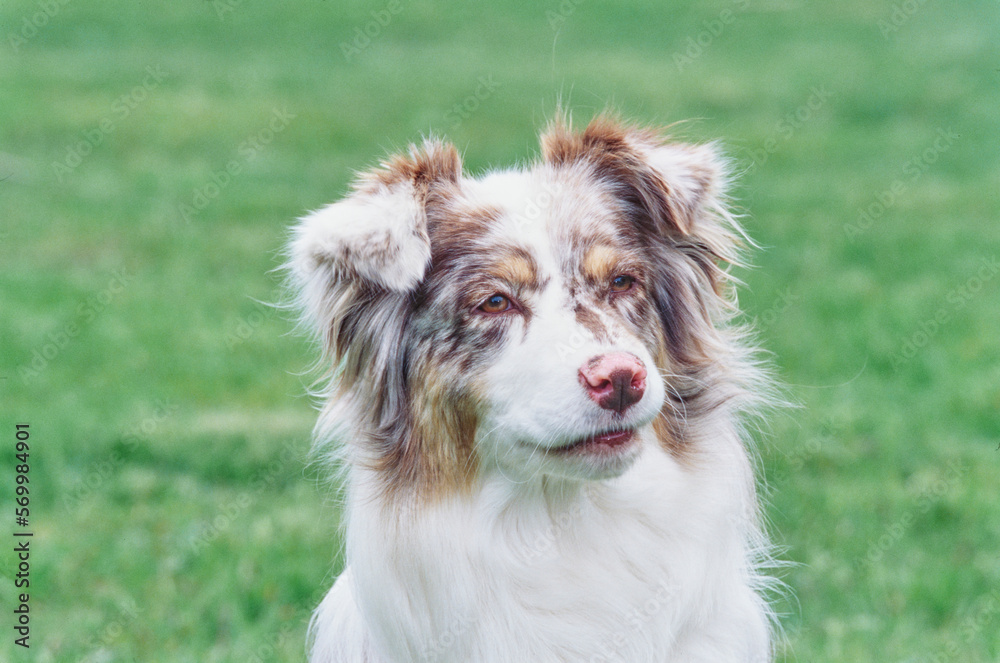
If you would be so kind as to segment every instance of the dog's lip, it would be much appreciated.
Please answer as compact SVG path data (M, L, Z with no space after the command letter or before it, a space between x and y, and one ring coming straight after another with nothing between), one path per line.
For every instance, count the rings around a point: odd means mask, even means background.
M559 454L586 453L613 453L628 446L635 436L635 429L620 429L607 431L560 446L550 449L551 452Z

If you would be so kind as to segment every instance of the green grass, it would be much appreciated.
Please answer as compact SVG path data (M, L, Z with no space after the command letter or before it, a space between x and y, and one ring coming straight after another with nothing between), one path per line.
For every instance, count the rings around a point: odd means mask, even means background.
M559 3L494 2L468 10L407 1L367 47L347 60L340 46L390 3L239 3L220 19L215 2L137 3L99 0L64 4L24 43L11 43L41 5L9 2L0 9L0 178L0 403L2 531L13 531L14 422L32 424L31 650L13 647L14 554L0 554L0 659L14 661L302 661L305 620L340 564L331 494L304 460L314 414L303 392L311 351L286 320L256 303L278 297L272 271L291 219L342 195L352 171L428 131L450 135L473 171L532 158L536 134L561 97L581 119L611 103L638 120L663 123L695 118L680 129L690 139L722 139L745 170L737 190L751 233L763 244L742 299L802 409L781 413L761 448L774 530L794 566L784 575L796 598L783 603L790 661L996 661L1000 655L1000 523L997 496L1000 431L1000 276L989 268L1000 256L1000 77L994 45L1000 22L995 2L924 3L885 39L878 24L892 16L892 5L854 0L811 8L777 0L693 3L567 2L558 21ZM466 118L451 109L475 92L481 76L497 85ZM727 19L690 62L677 59L728 8ZM101 140L73 169L64 160L88 131ZM258 150L245 141L263 139L275 109L294 116ZM211 196L211 184L232 160L240 171ZM147 79L148 88L132 109L117 100ZM197 189L212 198L187 221L179 206L195 204ZM861 229L859 213L880 200L891 203ZM959 135L934 150L939 128Z

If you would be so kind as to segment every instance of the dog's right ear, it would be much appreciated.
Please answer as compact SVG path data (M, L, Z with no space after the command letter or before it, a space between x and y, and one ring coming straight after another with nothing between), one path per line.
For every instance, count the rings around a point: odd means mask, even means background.
M457 151L449 144L428 139L420 148L411 145L408 155L396 155L377 168L361 175L348 196L301 219L289 247L290 260L288 268L307 323L322 335L325 348L339 359L351 340L342 336L346 317L362 313L365 303L384 298L400 300L409 295L423 279L431 258L427 226L427 206L457 188L461 175L461 163Z

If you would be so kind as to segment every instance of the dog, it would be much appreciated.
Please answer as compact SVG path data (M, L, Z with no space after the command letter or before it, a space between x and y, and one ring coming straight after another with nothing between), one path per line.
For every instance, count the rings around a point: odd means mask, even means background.
M317 335L326 371L316 441L346 473L344 508L346 566L315 612L309 628L311 663L496 662L771 662L775 628L770 602L770 549L761 518L746 423L766 405L771 382L736 307L735 280L729 273L750 243L727 200L728 163L715 145L673 142L661 131L600 114L580 131L561 113L541 134L541 159L522 168L466 175L455 147L432 138L360 175L347 197L300 219L289 242L289 271L304 321Z

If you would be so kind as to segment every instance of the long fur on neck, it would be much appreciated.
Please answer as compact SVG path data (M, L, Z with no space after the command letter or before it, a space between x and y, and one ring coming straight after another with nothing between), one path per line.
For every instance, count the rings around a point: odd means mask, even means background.
M738 264L742 230L725 201L726 164L714 147L669 143L656 132L600 117L580 133L558 118L542 138L543 160L529 169L467 179L454 148L432 140L362 176L347 199L304 218L291 243L290 273L305 320L321 341L327 374L316 432L318 450L346 472L345 535L348 566L315 614L310 629L312 662L495 661L770 661L774 617L764 597L775 582L764 573L772 561L758 506L747 425L771 402L770 380L754 351L749 330L739 326L734 280L725 265ZM586 341L557 349L570 363L608 347L642 347L664 389L663 406L637 431L643 453L624 473L600 480L509 467L504 445L518 441L497 404L496 361L519 342L540 362L560 368L544 344L532 346L532 317L499 323L468 315L478 281L520 283L517 287L541 293L556 276L576 308L575 323L564 314L556 339L580 332ZM602 264L607 251L621 264L641 264L643 294L606 309L583 292L589 285L559 271ZM557 396L574 408L579 388L572 379ZM547 232L532 210L540 208L549 216ZM553 439L564 434L565 422L553 426Z

